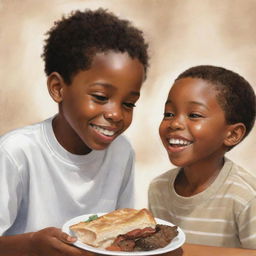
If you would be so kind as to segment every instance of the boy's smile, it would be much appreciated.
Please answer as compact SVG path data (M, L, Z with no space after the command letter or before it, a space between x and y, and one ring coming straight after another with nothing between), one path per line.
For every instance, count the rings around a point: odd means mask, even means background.
M187 147L188 145L192 144L192 141L188 140L185 138L178 136L171 136L169 140L170 150L170 151L177 152L181 151Z
M165 111L164 118L160 126L159 130L162 141L169 155L171 162L175 165L184 167L209 160L221 155L226 149L224 142L228 126L225 120L225 114L218 102L216 97L217 93L214 86L210 83L201 79L185 78L176 81L170 91L165 107Z
M85 154L91 151L91 149L100 150L106 148L114 139L128 128L132 120L133 109L137 100L139 99L141 86L144 79L144 66L136 59L132 59L127 53L123 53L110 51L106 53L99 53L94 56L90 70L79 71L73 78L70 85L63 83L59 90L61 95L59 100L60 114L54 119L54 130L57 138L62 146L72 153L79 154ZM65 136L59 136L61 134Z

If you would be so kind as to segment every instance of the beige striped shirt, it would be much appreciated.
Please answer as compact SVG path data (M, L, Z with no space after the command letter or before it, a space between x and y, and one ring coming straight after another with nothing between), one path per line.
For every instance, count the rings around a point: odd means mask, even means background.
M169 221L183 229L186 235L186 242L191 243L227 247L235 247L256 249L256 177L251 174L229 160L225 158L225 163L220 173L213 183L204 191L196 195L189 197L183 197L178 195L174 189L174 181L180 169L178 168L169 171L155 178L151 183L149 189L149 208L156 217Z

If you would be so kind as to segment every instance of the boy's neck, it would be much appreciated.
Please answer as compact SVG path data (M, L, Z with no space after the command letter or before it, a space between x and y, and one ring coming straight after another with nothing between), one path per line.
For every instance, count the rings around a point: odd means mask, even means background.
M64 148L72 154L83 155L90 153L92 150L86 146L76 133L74 131L60 115L57 115L53 120L52 124L54 133L57 140L63 148Z
M224 164L224 157L222 157L217 160L209 162L210 161L203 162L199 164L182 168L180 172L176 178L174 186L177 193L182 196L187 197L192 196L201 192L208 188L214 181L218 175Z

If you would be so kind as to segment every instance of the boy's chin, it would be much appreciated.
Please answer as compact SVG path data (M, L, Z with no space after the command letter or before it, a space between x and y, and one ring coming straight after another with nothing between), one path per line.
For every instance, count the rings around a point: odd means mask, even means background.
M183 167L184 166L184 162L178 159L174 159L174 158L169 156L169 159L172 164L178 167Z

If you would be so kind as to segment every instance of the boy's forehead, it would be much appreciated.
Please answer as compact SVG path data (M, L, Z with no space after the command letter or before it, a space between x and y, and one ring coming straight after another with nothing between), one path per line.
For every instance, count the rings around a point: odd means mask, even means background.
M137 58L133 58L126 52L109 51L105 52L101 52L96 54L93 59L92 62L91 66L89 70L93 70L92 69L96 72L100 73L104 71L108 73L110 77L112 73L112 79L118 79L117 73L119 74L126 75L126 77L127 81L131 80L134 78L138 79L139 84L142 84L145 78L145 70L143 65Z
M186 77L175 81L172 85L169 92L169 96L173 91L192 91L195 93L199 93L203 91L214 90L216 90L216 85L209 81L199 78Z
M213 95L215 99L217 91L215 85L210 82L207 82L209 81L198 78L193 78L189 77L187 78L183 78L175 81L171 87L168 95L167 102L173 101L177 99L180 100L184 99L194 101L199 97L203 99L205 98L209 98L209 94Z
M112 67L117 70L121 69L124 61L131 58L128 54L127 52L123 53L114 51L108 51L106 52L100 52L96 53L92 60L92 64L99 65L107 65L111 64Z
M133 59L126 53L110 51L111 52L104 52L96 54L89 69L79 71L74 77L72 83L76 88L95 88L96 86L102 89L103 88L109 91L113 91L115 89L119 88L122 92L129 91L129 95L130 94L138 96L142 84L145 76L143 64L137 59Z

